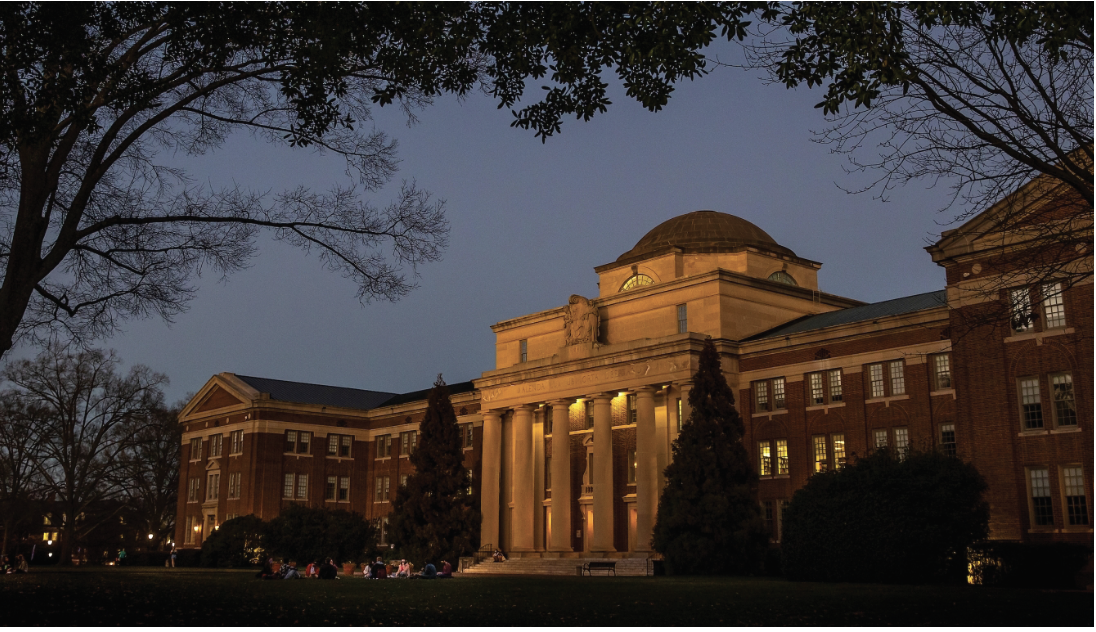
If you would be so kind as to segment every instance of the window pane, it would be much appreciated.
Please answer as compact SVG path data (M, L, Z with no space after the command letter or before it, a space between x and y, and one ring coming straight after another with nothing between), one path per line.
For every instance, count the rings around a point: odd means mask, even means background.
M283 493L283 498L292 498L293 496L294 474L284 474Z
M1044 328L1059 328L1065 326L1064 307L1062 296L1062 292L1060 283L1045 284L1042 289L1043 295L1043 309L1045 317Z
M348 501L350 480L349 477L341 477L339 483L339 488L338 501Z
M337 480L335 476L329 476L326 478L325 491L325 500L335 500L336 490L336 486Z
M814 467L814 472L825 472L827 468L826 456L827 457L826 439L824 435L817 435L812 438L813 445Z
M936 390L939 390L951 388L950 359L949 354L938 354L933 357L934 386Z
M1053 524L1053 512L1051 500L1048 470L1044 469L1032 469L1030 473L1031 489L1034 513L1033 518L1034 524L1038 526L1047 526Z
M904 427L894 428L895 449L899 459L904 459L908 452L908 446L909 442L908 437L908 429Z
M1030 296L1030 292L1028 288L1010 290L1010 300L1011 322L1014 331L1019 332L1030 330L1033 326L1031 317L1032 313Z
M757 382L754 384L756 408L757 412L765 412L769 411L768 386L768 382ZM680 399L679 401L679 416L680 414Z
M956 457L956 446L954 424L949 423L947 424L942 424L940 428L941 434L941 447L944 454L951 457Z
M678 333L685 333L688 331L687 312L687 306L683 304L677 306Z
M1051 376L1051 381L1055 411L1055 420L1058 427L1071 426L1077 426L1077 420L1072 379L1071 374L1066 373Z
M300 432L299 434L297 450L298 453L310 453L310 444L311 432Z
M769 441L759 441L759 475L764 476L771 476L771 450Z
M887 447L887 431L884 429L874 430L874 444L876 449L885 448Z
M290 431L286 431L285 440L285 452L294 452L296 445L296 431L288 430Z
M628 424L637 424L637 402L636 395L627 395L626 400L628 411Z
M307 498L307 490L308 474L299 474L297 478L297 498Z
M584 402L584 406L586 423L586 429L592 429L594 426L594 403L591 399Z
M885 397L885 390L883 376L883 368L882 364L873 364L869 366L870 397L874 398Z
M1042 414L1041 397L1038 378L1021 378L1020 383L1021 416L1024 429L1042 429L1044 426Z
M842 379L841 370L838 369L829 371L829 377L830 399L831 402L839 402L843 400Z
M772 379L773 397L773 406L774 410L781 410L785 408L785 378L781 377Z
M808 377L809 381L810 399L812 405L817 405L825 403L824 395L822 373L811 373Z
M905 393L904 368L904 361L893 361L889 365L891 382L891 395L901 395Z
M832 435L834 458L836 467L840 469L845 465L846 461L845 442L843 433Z
M336 455L338 446L338 435L330 434L332 435L328 435L327 455Z
M340 449L339 454L343 457L349 457L351 450L352 437L348 435L342 435L340 438Z
M789 474L788 452L787 439L776 439L777 461L777 474Z
M1085 494L1083 468L1072 466L1063 468L1063 475L1066 497L1068 525L1088 525L1088 519L1087 500Z

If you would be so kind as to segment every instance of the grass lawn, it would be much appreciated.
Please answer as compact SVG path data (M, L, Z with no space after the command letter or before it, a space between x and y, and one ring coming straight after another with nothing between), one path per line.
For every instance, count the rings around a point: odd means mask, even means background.
M252 572L110 567L64 570L39 568L27 576L0 576L0 603L5 604L3 625L251 625L567 625L862 625L1093 626L1093 596L1086 592L1000 589L969 586L952 587L798 583L772 579L656 577L647 578L473 577L434 581L367 581L358 579L281 581L258 581Z

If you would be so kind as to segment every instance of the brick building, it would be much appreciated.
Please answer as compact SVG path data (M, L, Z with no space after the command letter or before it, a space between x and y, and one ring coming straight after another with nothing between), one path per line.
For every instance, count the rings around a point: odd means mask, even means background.
M1089 273L1069 283L1043 280L993 285L1003 258L1024 244L1004 244L984 228L996 212L993 208L928 247L933 260L946 269L947 286L939 291L870 304L821 292L816 279L821 264L801 257L744 219L702 210L665 221L613 262L597 267L599 296L572 296L567 305L495 324L497 366L472 382L452 385L452 401L466 435L466 466L481 478L482 541L519 556L646 556L664 469L682 420L689 416L687 396L704 339L714 339L746 426L746 440L759 474L759 498L774 541L780 541L782 507L811 475L881 447L938 449L973 462L988 480L992 538L1028 541L1065 540L1092 543L1092 250L1078 249L1068 266ZM428 391L394 394L223 374L213 376L180 415L184 427L177 542L198 547L204 533L229 517L253 513L268 520L289 502L354 509L382 524L408 465Z

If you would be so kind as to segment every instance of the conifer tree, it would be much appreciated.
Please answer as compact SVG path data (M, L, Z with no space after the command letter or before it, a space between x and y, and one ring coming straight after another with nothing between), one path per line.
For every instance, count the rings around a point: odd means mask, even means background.
M751 466L742 439L744 430L742 421L734 406L734 396L720 368L720 358L710 338L705 343L699 358L699 366L689 398L691 414L672 446L673 461L665 470L666 484L659 503L652 544L663 555L669 571L678 574L743 574L759 572L764 557L766 538L756 497L756 475Z
M478 546L481 517L477 500L470 490L471 482L463 463L464 455L460 432L446 386L440 374L429 396L425 417L420 426L417 447L409 457L415 471L397 491L390 520L390 538L401 550L402 555L420 567L428 562L437 563L444 559L456 566L459 556L471 554Z

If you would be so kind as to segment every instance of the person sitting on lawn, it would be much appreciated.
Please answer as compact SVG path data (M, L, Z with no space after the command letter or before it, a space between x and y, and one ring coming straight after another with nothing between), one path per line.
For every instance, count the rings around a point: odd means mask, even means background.
M0 562L0 573L7 574L12 574L14 570L11 564L9 556L5 555Z
M437 578L437 574L435 566L431 563L427 563L424 568L421 574L414 576L421 579L433 579Z
M442 571L438 574L438 578L452 578L452 566L448 561L442 560Z
M307 565L304 574L305 578L315 578L318 576L319 566L320 566L318 560L314 560L313 562Z
M405 559L401 559L400 563L397 570L396 578L408 578L410 575L410 567Z
M327 558L321 567L318 575L319 579L338 579L338 570L331 558Z
M373 579L383 579L388 577L385 571L385 567L381 557L378 557L375 562L371 566L371 575Z
M297 569L297 565L296 561L290 560L288 564L282 567L281 572L282 579L300 579L301 577L299 572Z
M25 558L21 553L16 556L15 574L25 574L29 573L29 567L27 562Z

